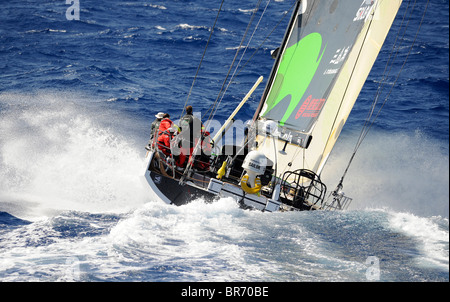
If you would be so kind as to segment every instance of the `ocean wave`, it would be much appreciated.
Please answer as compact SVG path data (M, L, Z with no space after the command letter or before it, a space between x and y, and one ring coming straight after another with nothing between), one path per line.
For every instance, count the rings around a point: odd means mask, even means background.
M399 231L415 239L422 253L416 256L416 258L418 265L426 267L436 267L448 273L449 269L449 223L448 218L436 217L427 218L421 217L408 213L391 213L390 216L389 222L393 230Z
M5 281L305 281L369 281L366 274L379 259L379 281L448 281L448 1L431 2L415 46L385 108L356 155L344 182L344 190L353 200L350 210L342 212L271 213L243 210L233 200L222 198L213 203L196 200L181 208L150 200L147 187L141 185L145 151L151 122L158 111L170 111L172 116L178 116L189 92L220 3L194 0L181 6L179 1L149 2L111 0L103 3L80 1L80 20L68 21L64 14L69 5L61 1L45 1L36 6L24 1L6 1L0 15L2 89L0 99L0 280ZM225 3L190 98L198 111L205 113L216 97L253 10L252 5L233 0ZM379 57L321 177L331 188L338 183L346 167L375 92L390 49L387 43ZM216 117L225 120L259 75L267 77L273 63L268 50L278 47L284 34L281 24L265 43L265 47L237 77ZM274 12L266 14L250 48L256 49L293 3L277 0L268 6ZM258 106L262 90L257 90L236 118L246 120ZM395 38L396 27L388 42ZM404 45L412 42L410 34Z

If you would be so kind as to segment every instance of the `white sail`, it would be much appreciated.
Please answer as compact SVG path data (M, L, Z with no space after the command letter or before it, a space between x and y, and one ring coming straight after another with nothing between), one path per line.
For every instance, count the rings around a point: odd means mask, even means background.
M257 149L278 165L276 171L278 177L287 170L308 169L319 175L345 123L373 65L394 20L402 0L372 0L318 1L304 0L298 2L292 17L270 78L254 121L258 124ZM266 137L265 131L261 131L261 125L274 120L278 125L278 131L272 132L272 136Z

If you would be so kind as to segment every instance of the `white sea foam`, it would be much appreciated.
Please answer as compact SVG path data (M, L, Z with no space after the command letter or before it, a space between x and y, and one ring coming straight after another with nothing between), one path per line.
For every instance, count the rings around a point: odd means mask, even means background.
M0 102L9 104L10 109L2 112L0 130L0 174L1 202L14 202L26 207L35 204L33 211L58 210L119 211L144 203L143 189L139 180L143 163L143 159L136 146L132 144L132 140L126 138L101 125L96 112L90 112L71 102L70 97L56 94L31 95L18 94L14 95L1 95Z
M144 6L148 6L154 8L161 9L159 10L164 10L168 9L166 7L162 5L148 4L144 4Z
M184 23L183 24L179 24L175 27L178 29L189 30L193 30L204 29L209 31L210 29L210 27L208 26L200 25L192 25ZM220 31L225 32L227 31L225 28L217 27L216 26L215 30L219 30Z
M419 217L415 215L407 213L391 213L389 222L393 230L399 231L417 240L417 244L422 253L417 258L418 265L436 267L448 272L449 268L449 228L448 219L444 219L440 217L428 218Z

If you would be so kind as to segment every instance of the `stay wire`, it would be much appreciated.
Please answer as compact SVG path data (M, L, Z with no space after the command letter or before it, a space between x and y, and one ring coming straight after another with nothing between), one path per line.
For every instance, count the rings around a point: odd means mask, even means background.
M292 9L295 5L298 0L295 0L288 10L285 12L277 23L264 39L253 52L249 58L246 61L240 68L234 76L234 77L238 76L261 48L274 32ZM208 109L208 113L214 105L213 105ZM207 114L203 115L206 116L206 115Z
M240 68L237 72L235 76L235 77L239 75L243 70L246 66L261 48L270 37L276 29L288 14L292 9L296 3L296 2L298 0L294 1L290 8L286 11L274 27L270 32L258 46L247 60Z
M386 103L393 90L393 88L398 80L401 73L410 55L415 44L422 25L424 20L427 9L429 4L429 0L427 0L422 16L413 41L406 56L400 69L396 76L395 80L391 86L391 88L386 97L383 103L377 113L375 117L370 124L368 128L364 133L361 138L358 142L353 153L345 171L340 181L341 185L355 156L357 151L359 148L362 142L365 138L378 117L382 109ZM414 6L412 10L413 12L416 2L415 0ZM409 23L408 21L405 31ZM410 16L413 15L411 11Z
M219 106L223 99L227 90L232 83L234 79L237 74L236 73L241 63L242 59L243 59L248 48L255 34L264 15L271 0L268 0L266 5L260 17L246 46L243 52L239 61L236 66L234 71L224 91L223 92L214 112L214 114L212 114L212 118L214 117L219 107Z
M215 101L214 102L202 118L204 120L204 116L208 115L208 111L209 112L209 116L208 116L207 120L210 120L213 115L214 109L215 109L224 89L226 83L233 67L238 55L247 35L257 11L262 0L258 0L257 6L256 7L253 11L251 18L248 24L245 32L237 49L234 57L228 71L226 76L222 84L222 86Z
M401 73L411 53L416 41L425 16L426 11L428 6L429 0L428 0L423 13L421 21L415 35L415 37L410 47L407 55L399 71L393 84L392 84L390 89L382 105L377 114L373 120L369 128L366 132L364 136L365 139L365 137L379 115L383 107L386 103L393 90L393 88L398 80Z
M214 109L217 104L219 99L222 92L233 67L235 62L243 43L244 43L246 36L250 28L257 11L262 0L258 0L258 2L257 6L253 11L253 13L249 23L247 26L246 30L242 39L239 46L238 47L233 60L231 64L225 79L224 80L220 91L215 101L202 118L203 121L204 117L205 116L206 116L209 111L211 111L207 120L210 121L214 111ZM188 172L192 166L193 162L190 160L188 163L183 175L187 175ZM193 155L198 149L200 140L194 148L194 150Z
M406 29L408 28L409 22L417 0L415 0L412 10L409 10L410 0L406 9L400 26L398 31L392 48L382 76L382 78L378 86L371 108L363 126L357 143L355 146L355 153L359 147L367 134L367 133L371 126L370 122L374 112L379 99L389 76L402 43L404 41L404 37L406 33ZM406 26L403 27L403 24L408 13L409 11L409 17ZM403 33L402 37L400 41L400 45L397 45L397 42L402 30L403 28Z
M396 47L398 39L400 35L401 30L402 30L405 19L409 10L409 6L412 0L409 0L407 7L405 10L403 17L394 42L383 72L382 78L378 86L377 91L371 105L371 111L370 109L366 118L354 150L356 152L367 128L374 111L375 111L376 105L391 71L393 64L390 64L391 60L394 61L398 53L400 46ZM394 52L396 48L397 50L393 59L392 57ZM387 70L390 66L389 71Z
M204 50L199 64L195 75L190 89L188 95L181 112L180 119L183 116L185 108L188 103L191 94L198 75L200 69L207 50L210 41L220 14L222 9L223 4L225 0L222 0L222 1L219 8L213 25L211 29L210 34L208 39Z
M253 58L256 54L270 37L278 27L284 19L289 13L295 5L298 0L295 0L288 10L284 12L284 13L280 19L270 32L267 35L264 39L257 47L246 61L240 68L234 76L235 77L236 77L243 71L246 66ZM231 80L228 85L232 84Z
M360 47L354 64L347 83L346 87L344 91L341 99L334 119L328 135L327 142L324 147L323 152L324 152L327 147L330 140L331 135L333 134L333 130L335 125L344 101L352 79L354 74L365 44L374 19L372 18L370 21L367 29L362 40L362 43ZM341 177L341 181L342 183L342 179ZM372 16L374 13L373 11ZM354 154L352 157L353 158Z

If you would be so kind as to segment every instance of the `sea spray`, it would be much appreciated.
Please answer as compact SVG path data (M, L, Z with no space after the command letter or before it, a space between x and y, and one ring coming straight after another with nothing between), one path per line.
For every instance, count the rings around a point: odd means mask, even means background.
M350 209L380 208L388 208L395 211L410 212L423 217L436 216L449 217L449 190L448 149L441 149L440 143L417 131L413 134L390 132L373 131L367 137L358 151L344 181L344 192L353 199ZM353 151L355 134L345 133L333 152L325 169L322 178L327 184L329 189L334 189L343 173Z
M0 143L1 169L0 174L1 202L31 200L40 212L44 209L102 211L126 209L141 204L145 201L144 190L139 179L143 165L142 154L132 139L123 136L102 125L101 119L105 117L96 112L92 112L78 103L70 102L71 98L58 94L40 94L34 95L19 94L15 95L2 95L1 102L9 102L8 108L0 113L2 121L0 128Z

